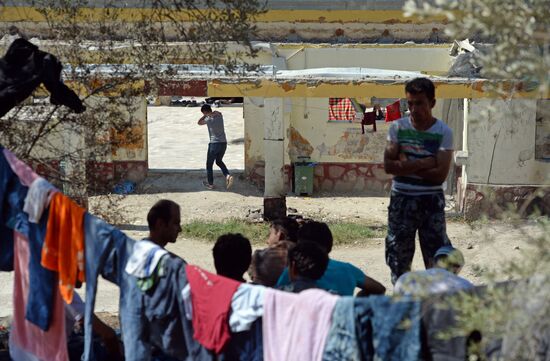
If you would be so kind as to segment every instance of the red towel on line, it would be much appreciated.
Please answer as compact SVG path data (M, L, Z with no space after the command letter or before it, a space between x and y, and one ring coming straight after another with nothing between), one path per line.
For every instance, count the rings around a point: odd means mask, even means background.
M192 322L194 331L194 338L207 349L212 350L219 354L230 339L230 333L228 321L232 298L240 283L231 279L213 274L193 265L186 265L186 272L191 292L191 301L193 312Z
M386 115L385 120L386 122L390 122L398 119L401 118L400 107L400 101L398 100L393 103L387 106L386 107Z

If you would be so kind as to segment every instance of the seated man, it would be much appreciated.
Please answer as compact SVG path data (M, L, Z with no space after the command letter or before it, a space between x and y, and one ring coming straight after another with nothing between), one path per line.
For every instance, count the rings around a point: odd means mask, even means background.
M250 241L241 234L226 234L219 237L214 245L213 252L214 263L217 274L233 279L240 282L246 282L243 277L244 274L248 269L250 265L252 256L252 250Z
M316 243L304 241L300 243L288 251L288 265L289 275L291 282L287 285L278 287L279 289L290 292L297 293L310 288L318 288L316 281L320 279L326 270L329 260L328 256Z
M410 272L404 274L397 280L394 290L394 294L413 296L422 298L436 293L455 292L466 290L474 287L469 281L458 276L460 271L464 265L464 258L461 252L457 249L447 245L439 248L434 255L434 267L426 270Z
M249 274L253 283L270 287L274 287L279 277L287 265L287 260L288 250L293 247L297 240L297 235L299 226L297 220L286 217L274 221L271 223L269 236L267 240L268 248L254 251L251 266L249 270Z
M349 263L337 261L329 258L327 269L323 275L317 282L318 287L342 296L353 296L356 287L362 289L361 294L365 296L385 293L385 287L377 281L365 275L360 269ZM301 227L298 233L298 244L305 241L314 242L329 255L332 249L333 241L332 234L327 224L319 222L308 222ZM285 270L277 282L277 286L284 286L290 283L288 269Z

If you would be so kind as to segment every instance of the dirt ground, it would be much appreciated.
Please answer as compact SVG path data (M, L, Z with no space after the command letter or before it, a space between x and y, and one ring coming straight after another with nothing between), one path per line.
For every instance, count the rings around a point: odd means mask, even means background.
M165 198L174 200L182 207L182 223L193 219L220 220L231 218L245 218L251 210L261 209L263 203L262 192L247 182L235 172L236 179L234 188L227 192L221 187L223 180L220 171L215 171L215 183L221 186L217 190L205 190L200 182L204 179L203 160L201 154L205 154L208 139L206 129L189 125L197 120L198 108L181 108L157 107L154 122L149 125L149 152L155 156L155 168L165 168L176 163L175 169L151 171L147 179L139 185L136 193L120 199L119 209L127 220L119 226L133 238L139 239L147 235L146 216L148 210L157 200ZM455 219L449 212L448 234L454 245L463 251L467 262L462 275L475 284L482 284L485 276L489 270L496 270L503 263L517 256L528 247L526 233L531 235L537 232L537 227L528 221L520 226L498 221L480 223L474 227ZM369 197L351 194L316 194L315 197L307 198L288 196L287 205L303 215L320 221L352 221L370 225L386 226L388 197ZM382 282L391 294L390 274L384 258L384 238L368 240L349 245L337 247L331 253L332 258L353 263L362 269L370 276ZM180 237L176 244L171 244L167 248L187 261L213 271L212 244ZM118 288L100 279L95 311L112 313L118 311ZM12 310L13 273L0 273L0 317L9 316ZM184 121L188 123L185 137L165 143L159 141L173 132L173 121ZM234 108L226 114L233 114L231 139L240 139L243 129L239 122L240 108ZM242 165L241 153L237 145L226 159L229 164ZM412 268L423 269L422 261L418 247ZM196 156L186 159L181 155L200 148ZM186 139L192 139L197 142L189 145ZM91 205L101 200L91 198ZM262 240L252 240L261 244ZM198 169L185 171L181 169Z

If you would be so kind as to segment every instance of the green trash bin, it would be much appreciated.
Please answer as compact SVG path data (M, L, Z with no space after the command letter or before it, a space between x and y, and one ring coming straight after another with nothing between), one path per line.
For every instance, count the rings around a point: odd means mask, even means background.
M294 194L301 196L308 196L312 195L313 191L314 167L315 163L310 162L308 157L299 157L300 161L294 163Z

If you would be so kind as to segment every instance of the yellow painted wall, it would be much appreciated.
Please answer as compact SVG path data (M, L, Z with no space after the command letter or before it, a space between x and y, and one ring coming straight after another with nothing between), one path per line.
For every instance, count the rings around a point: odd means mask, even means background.
M334 163L382 163L389 123L377 122L377 132L371 132L372 126L365 126L365 134L361 134L361 123L335 122L328 122L328 98L287 98L285 107L290 107L290 114L285 119L285 165L298 160L297 156L309 156L313 162ZM265 117L261 106L263 98L245 98L244 107L245 131L245 163L250 167L256 162L264 159L264 148L263 144L264 126L263 122ZM442 102L437 102L433 112L434 116L441 118Z
M356 162L378 163L382 162L388 125L384 123L377 123L378 131L374 133L366 132L361 134L361 123L344 123L328 122L328 98L292 98L291 126L300 136L300 140L296 143L289 145L288 149L293 161L297 155L307 155L311 157L312 161L319 162L358 163ZM365 130L370 130L372 126L367 126Z
M297 156L310 156L312 161L319 162L344 162L355 163L359 162L378 163L383 162L383 153L388 126L384 123L378 123L378 131L374 133L368 132L361 134L361 125L357 123L328 123L328 98L292 98L290 102L290 114L285 121L285 133L285 165L297 160ZM264 127L263 123L264 119L263 108L259 106L262 102L262 98L245 98L244 108L245 126L245 163L250 167L256 162L264 159L264 150L263 141ZM367 126L365 130L369 130L373 127Z
M132 114L128 113L124 107L119 108L122 112L126 120L131 118L134 126L127 130L124 134L120 134L113 131L102 134L95 134L96 143L104 141L106 142L105 146L111 149L102 149L106 154L101 154L89 155L89 160L102 162L123 161L145 161L148 159L147 152L147 131L146 102L144 98L135 97L135 108ZM73 125L67 125L66 128L61 128L45 137L41 138L37 145L30 156L40 159L58 158L60 153L50 151L53 149L66 149L69 143L80 149L85 149L84 140L86 129L75 129ZM92 96L86 99L86 103L89 107L104 103L103 97ZM121 142L118 148L112 149L108 138L112 141L116 136L116 140ZM85 113L81 116L87 116L89 113Z
M228 80L208 80L208 96L222 96L227 97L231 96L250 97L292 97L296 98L307 97L317 97L321 98L334 97L342 97L363 98L367 94L375 94L380 98L398 98L404 96L404 81L400 80L391 83L369 79L357 81L330 81L326 79L311 79L273 80L265 78L261 80L243 80L239 82ZM462 82L450 82L447 78L440 81L435 80L437 99L444 99L471 98L477 99L482 98L500 98L499 94L483 90L486 80L462 80ZM515 99L529 98L534 99L550 99L550 90L546 95L536 91L514 91L512 95Z
M402 10L363 10L359 9L347 10L300 9L300 10L270 9L256 17L256 22L274 23L287 22L310 23L361 23L365 22L387 24L397 23L410 24L422 24L434 22L442 22L446 18L442 16L426 19L415 17L405 17ZM123 22L137 22L145 18L161 19L165 21L175 20L184 22L192 20L200 16L208 16L207 11L214 17L220 16L221 10L214 9L195 11L172 11L168 14L166 10L132 7L107 8L99 7L79 8L76 20L81 22L102 21L111 19ZM45 18L42 13L32 6L3 6L0 16L0 21L21 21L44 22ZM50 16L54 16L53 11Z
M496 185L550 185L550 163L535 159L536 100L514 100L510 101L498 100L471 100L469 104L468 132L467 137L468 163L466 170L469 183L476 183Z
M254 163L264 160L264 144L263 140L264 128L264 121L263 98L244 98L243 108L245 139L245 169L251 169L254 165Z
M126 116L132 120L133 126L121 134L116 134L122 141L121 146L113 150L113 161L145 161L148 159L147 132L147 104L145 98L135 98L135 107L132 114L126 113Z
M435 28L436 39L444 38L445 16L440 16L431 18L405 17L402 10L394 7L390 9L379 9L345 8L328 10L322 5L316 8L288 9L270 9L254 18L254 23L257 28L259 37L263 39L275 39L292 41L321 39L334 41L341 40L342 35L349 41L377 40L386 32L397 39L412 39L421 41L432 40ZM211 9L196 11L163 10L137 7L130 5L123 5L116 8L82 7L76 12L74 21L97 29L99 24L107 24L111 23L131 25L143 20L154 19L158 22L162 22L165 34L168 38L179 38L174 22L178 22L178 26L190 27L197 18L206 17L217 19L224 15L220 9ZM38 9L30 6L3 6L0 10L0 22L15 23L32 35L44 34L48 27L45 17ZM50 21L56 21L67 16L66 12L56 12L51 11L48 15ZM128 26L122 26L119 31L121 37L133 30Z

